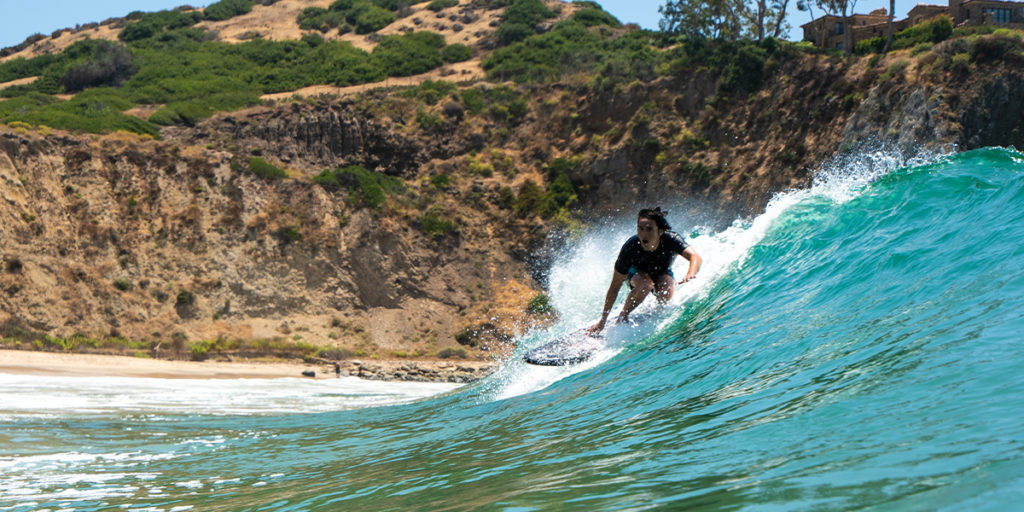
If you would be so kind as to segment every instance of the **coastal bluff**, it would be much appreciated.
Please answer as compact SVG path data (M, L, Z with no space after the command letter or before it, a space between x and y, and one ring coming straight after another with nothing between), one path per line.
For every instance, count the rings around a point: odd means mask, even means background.
M420 86L373 89L357 95L284 99L162 130L158 140L124 132L96 135L0 124L0 258L0 335L30 349L34 338L78 339L100 352L106 339L146 341L136 350L127 341L110 351L170 358L196 357L193 342L206 342L202 357L230 356L278 343L334 349L333 359L493 359L510 352L516 336L555 318L544 302L546 262L565 236L590 221L666 200L690 205L689 217L720 225L759 213L775 192L808 186L825 161L875 148L903 156L995 146L1024 147L1024 59L992 53L1002 35L972 43L951 39L921 51L855 58L782 51L758 73L757 88L723 94L720 77L701 69L683 69L607 89L580 79L528 85L471 81L454 85L432 104L417 96ZM475 113L461 99L469 89L514 98L517 116L498 117L491 111ZM547 200L560 201L566 215L543 215ZM281 173L270 176L258 172L265 163Z

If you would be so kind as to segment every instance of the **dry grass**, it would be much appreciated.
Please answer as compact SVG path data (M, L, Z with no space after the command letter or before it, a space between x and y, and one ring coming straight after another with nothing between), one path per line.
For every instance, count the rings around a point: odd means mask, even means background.
M416 86L427 80L445 80L458 83L472 82L484 78L485 74L478 61L469 61L460 63L449 64L423 74L406 77L390 78L386 80L377 82L344 87L325 85L319 85L311 86L292 91L262 95L263 100L285 100L294 96L314 97L320 95L331 95L342 97L358 94L378 88Z
M111 24L72 33L65 32L55 39L48 37L37 42L22 51L0 59L0 63L19 57L30 59L45 54L59 53L76 42L88 39L103 39L117 41L117 36L122 28L116 28Z
M203 21L196 25L218 35L217 39L224 42L233 43L243 42L242 35L249 33L257 33L264 39L276 41L295 40L300 39L304 32L299 29L296 19L302 10L311 7L328 8L334 0L282 0L269 6L255 5L251 12L222 21Z
M25 77L27 78L17 79L12 81L0 83L0 90L2 90L12 86L22 85L32 83L40 77Z
M373 51L377 37L427 30L441 34L448 44L463 44L475 48L495 31L494 25L500 21L503 10L469 10L472 0L459 0L459 4L436 13L426 8L429 3L425 1L410 7L411 13L372 35L361 35L350 33L339 35L336 30L321 35L326 40L342 40L366 51ZM305 32L299 29L296 19L302 10L311 7L327 8L334 0L282 0L269 6L255 5L251 12L223 21L203 21L196 25L216 35L215 40L237 44L256 34L265 39L279 41L300 39ZM346 96L377 88L395 85L414 86L426 80L442 79L455 82L468 82L481 79L485 76L478 57L466 62L449 64L427 73L411 77L393 78L380 82L340 88L326 85L311 86L294 91L263 95L264 99L285 99L295 95L312 96L323 94ZM16 54L3 58L0 62L19 57L30 58L47 53L58 53L74 43L86 39L104 39L116 41L121 29L116 22L75 33L65 32L55 39L45 38ZM560 7L559 19L564 19L572 15L579 6L557 0L545 0L549 7ZM126 113L145 119L155 110L140 108ZM36 78L26 78L1 84L0 89L14 85L29 83Z

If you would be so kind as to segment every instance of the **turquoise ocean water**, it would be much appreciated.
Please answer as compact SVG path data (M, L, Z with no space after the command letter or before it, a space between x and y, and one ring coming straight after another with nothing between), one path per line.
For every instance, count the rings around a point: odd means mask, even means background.
M985 149L907 163L873 154L829 165L812 189L779 195L761 216L715 231L672 217L708 262L696 281L681 287L672 305L657 312L657 319L617 341L591 362L567 369L530 367L512 358L482 382L463 387L364 384L358 381L187 381L79 379L47 384L22 376L0 375L0 511L55 510L698 510L1012 510L1024 504L1024 155L1004 149ZM626 216L568 246L551 268L551 295L563 318L555 327L523 336L518 353L587 322L599 310L616 248L630 231L633 218Z

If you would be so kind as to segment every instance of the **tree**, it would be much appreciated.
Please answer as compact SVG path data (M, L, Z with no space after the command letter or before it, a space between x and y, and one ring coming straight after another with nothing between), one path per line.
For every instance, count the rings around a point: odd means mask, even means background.
M809 13L811 20L812 28L816 28L816 34L814 34L814 40L815 44L819 45L823 44L824 35L823 32L823 27L815 24L814 25L815 19L813 8L815 0L797 0L796 8L800 11Z
M92 55L69 66L67 70L59 80L67 92L76 92L86 88L106 85L117 86L135 74L138 68L135 64L131 51L123 45L105 40L96 40L95 42L89 41L81 44L83 48L93 45Z
M890 0L889 15L887 21L887 38L886 43L883 50L883 53L887 53L892 45L893 37L893 21L895 5L895 0Z
M659 28L664 32L682 35L688 37L718 39L736 39L741 36L743 27L741 14L744 10L744 6L741 0L667 0L665 4L658 9L663 18L659 21Z
M767 37L779 38L787 32L789 27L785 20L789 0L668 0L659 10L663 17L659 22L659 28L665 32L678 34L688 37L735 40L745 36L760 41Z
M789 27L785 20L789 0L753 0L753 7L746 9L748 20L748 27L749 35L760 42L766 37L779 38L788 31Z

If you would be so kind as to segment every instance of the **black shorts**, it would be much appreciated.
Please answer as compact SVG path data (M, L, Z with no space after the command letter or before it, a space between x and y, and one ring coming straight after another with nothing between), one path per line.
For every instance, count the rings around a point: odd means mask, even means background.
M635 275L641 272L640 270L634 267L630 267L627 273L627 282L631 290L633 288L632 279ZM670 267L665 273L654 276L650 276L653 281L657 282L657 278L658 278L662 275L670 275L674 280L674 273Z

